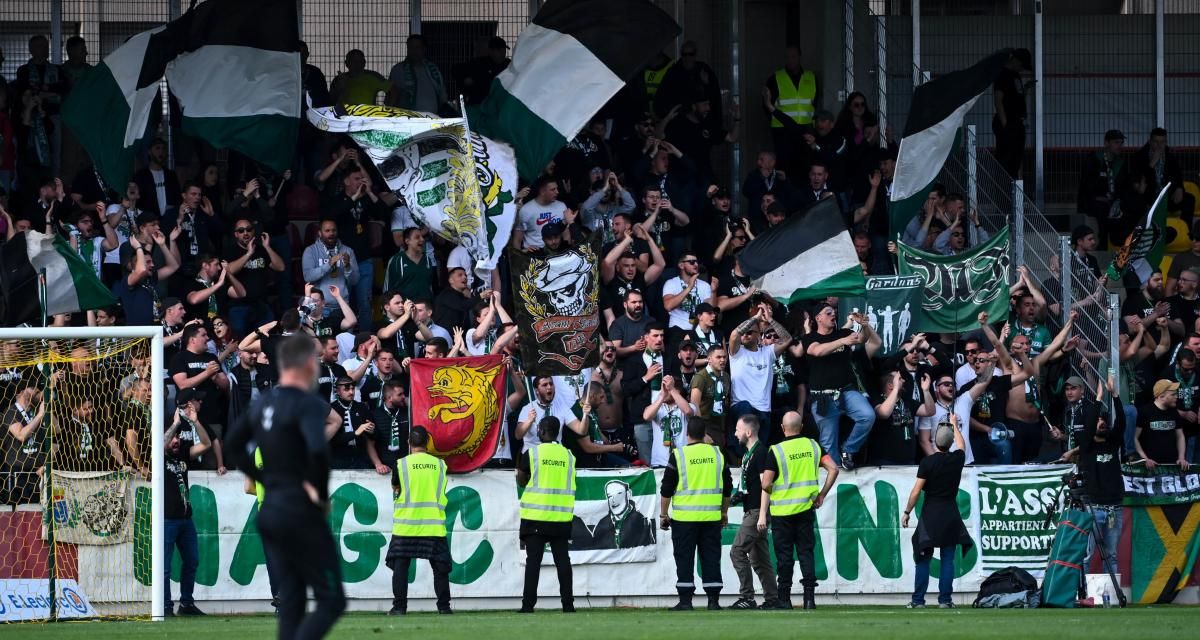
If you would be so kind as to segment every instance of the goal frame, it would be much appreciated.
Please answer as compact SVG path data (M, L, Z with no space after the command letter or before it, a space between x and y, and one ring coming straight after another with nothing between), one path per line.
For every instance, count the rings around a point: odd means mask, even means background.
M151 572L151 621L164 621L164 579L167 559L163 557L162 543L165 533L164 506L164 472L165 466L164 437L164 412L166 397L166 389L162 379L162 373L165 369L163 358L163 337L161 328L157 326L131 326L127 327L44 327L0 328L0 340L90 340L107 338L124 339L148 339L150 345L151 373L154 378L154 400L151 404ZM47 622L56 621L52 616Z

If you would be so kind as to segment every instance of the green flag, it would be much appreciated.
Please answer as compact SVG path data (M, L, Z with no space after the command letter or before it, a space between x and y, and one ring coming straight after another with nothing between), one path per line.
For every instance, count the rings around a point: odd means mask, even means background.
M922 324L921 296L924 282L917 275L904 276L870 276L866 278L866 291L865 296L839 297L839 317L847 317L852 313L862 313L868 318L871 325L881 338L882 342L879 356L886 357L896 353L901 345L914 333L914 328Z
M1010 233L1007 226L987 242L965 253L949 256L928 253L898 242L899 271L901 275L917 275L924 282L920 317L914 324L916 330L931 332L956 332L977 326L977 314L985 310L993 319L1007 315L1009 302L1008 289L1010 265Z
M1171 186L1168 182L1160 192L1143 221L1133 230L1117 253L1107 270L1109 281L1119 281L1131 267L1143 285L1148 281L1154 270L1161 267L1165 246L1165 235L1168 213L1167 193Z

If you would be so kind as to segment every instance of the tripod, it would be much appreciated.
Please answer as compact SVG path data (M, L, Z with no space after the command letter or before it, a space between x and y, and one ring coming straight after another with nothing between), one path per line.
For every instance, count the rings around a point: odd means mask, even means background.
M1086 511L1091 517L1091 534L1101 555L1101 562L1110 579L1115 594L1121 608L1125 608L1127 604L1127 599L1121 587L1114 571L1115 559L1115 549L1111 555L1095 514L1095 507L1086 500L1079 497L1072 492L1072 508ZM1111 564L1107 561L1110 557L1114 560Z

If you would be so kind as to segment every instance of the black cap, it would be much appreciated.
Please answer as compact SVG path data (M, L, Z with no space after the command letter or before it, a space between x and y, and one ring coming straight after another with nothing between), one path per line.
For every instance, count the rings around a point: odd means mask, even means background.
M335 386L348 385L355 385L353 379L346 375L341 375L336 378L335 382Z
M678 344L677 350L682 350L686 349L697 350L697 346L690 334L685 334Z
M1086 225L1078 225L1073 230L1071 236L1071 243L1076 244L1080 240L1095 233L1093 229Z
M561 236L564 232L566 228L563 222L557 221L553 221L545 225L542 230L542 237L544 238L548 236Z
M509 48L506 41L502 37L498 36L494 36L489 39L488 44L488 49L501 49L508 50Z
M698 315L704 313L716 313L716 308L709 303L702 303L697 306L695 312Z
M140 226L161 221L159 214L152 212L144 211L135 218L136 226Z
M174 297L168 297L162 300L162 308L164 311L182 303L181 299Z
M710 197L710 199L728 199L731 197L727 189L723 188L717 188Z
M205 396L203 391L193 387L193 388L184 389L179 391L176 397L176 405L179 406L186 404L193 401L203 401Z
M1126 136L1118 129L1110 129L1105 133L1104 140L1106 142L1113 140L1125 140Z

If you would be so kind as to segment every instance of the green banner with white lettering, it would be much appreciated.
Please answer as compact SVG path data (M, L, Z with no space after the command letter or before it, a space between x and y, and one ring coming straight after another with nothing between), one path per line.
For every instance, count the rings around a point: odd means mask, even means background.
M967 252L950 256L928 253L898 242L899 274L906 276L919 276L924 284L921 306L923 313L915 330L940 333L961 331L978 326L977 315L984 310L993 318L1007 317L1009 303L1010 235L1007 226L987 242Z

